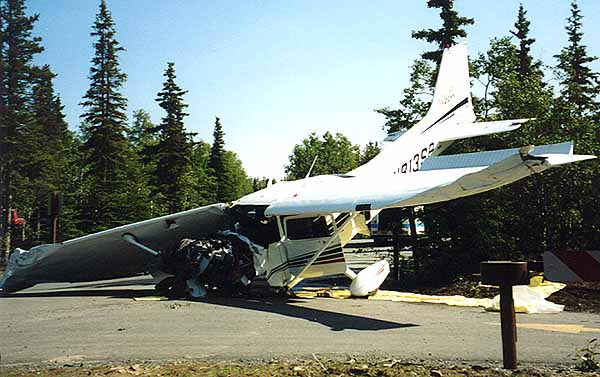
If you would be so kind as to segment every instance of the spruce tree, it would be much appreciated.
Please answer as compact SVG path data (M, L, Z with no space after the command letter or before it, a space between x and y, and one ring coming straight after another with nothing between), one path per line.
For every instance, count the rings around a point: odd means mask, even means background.
M569 43L555 57L559 60L556 69L560 86L560 94L554 101L552 112L553 128L561 139L575 140L575 153L600 155L600 134L598 123L600 116L600 108L597 98L599 91L598 73L593 71L589 64L598 59L587 54L583 40L582 21L583 17L577 3L572 1L566 28ZM600 195L600 165L592 161L568 167L548 174L553 188L550 194L548 211L553 214L548 233L550 237L551 246L555 249L569 248L578 249L597 249L600 245L600 204L597 199Z
M211 146L209 143L202 141L198 141L194 146L192 154L192 162L194 178L196 186L194 197L194 206L202 206L212 204L217 202L216 191L216 179L210 167L211 153Z
M68 129L63 112L63 106L59 96L55 94L52 80L56 76L47 65L35 71L32 91L31 106L33 120L24 134L24 145L27 150L36 152L28 155L20 164L22 171L21 175L28 178L23 181L28 183L22 190L28 193L28 210L30 214L30 227L32 234L32 242L51 242L50 231L51 225L48 216L48 204L51 194L56 191L63 192L66 185L65 171L68 169L66 151L67 146L73 136ZM61 223L72 221L69 217L62 216Z
M17 205L19 191L16 186L18 181L16 175L18 171L17 158L21 149L22 136L25 128L31 123L31 115L28 108L29 94L31 87L31 78L34 68L33 57L44 49L40 45L41 38L32 36L34 24L38 19L38 15L27 16L24 0L1 0L0 5L0 239L2 243L0 249L3 257L1 262L5 262L6 258L11 247L11 225L8 219L8 211Z
M127 134L130 144L138 151L142 151L143 149L152 145L156 145L158 141L157 133L154 131L156 126L152 123L149 113L142 109L139 109L133 112L133 119L131 127L127 132Z
M84 220L83 229L87 232L102 230L140 219L147 216L146 202L147 194L142 185L139 162L131 149L125 136L127 128L127 118L125 113L127 101L120 91L126 79L126 74L120 70L118 53L125 50L115 38L115 24L104 0L102 0L93 27L91 36L97 38L94 44L95 54L91 61L90 76L90 87L84 96L84 100L81 104L84 108L82 128L85 140L84 146L86 169L86 183L82 209Z
M531 46L535 41L535 39L529 36L529 30L530 22L526 17L527 11L524 9L523 4L520 4L518 12L517 20L514 25L517 31L510 31L510 33L516 37L519 43L517 48L518 58L518 64L516 68L517 71L521 76L526 77L532 74L541 74L539 68L542 62L533 62L533 59L531 55Z
M443 23L442 27L436 30L432 29L425 29L412 32L412 37L416 39L422 39L437 45L437 49L432 51L424 52L422 58L432 61L438 66L441 60L443 49L451 46L455 44L459 38L465 38L467 35L463 27L474 23L474 19L460 16L454 8L454 0L428 0L427 4L428 8L436 8L440 9L440 17Z
M224 133L219 117L216 117L213 135L214 139L211 149L209 164L212 174L215 178L216 194L216 200L219 202L226 202L230 196L227 190L227 179L225 165Z
M193 147L192 134L185 131L183 118L188 115L184 110L188 106L183 101L183 97L187 92L179 87L175 82L176 76L173 62L169 62L164 75L166 79L163 85L163 89L158 94L156 100L166 113L160 125L151 130L157 132L159 140L155 146L148 148L156 158L156 170L154 174L157 190L164 198L167 211L171 213L177 212L190 207L193 196L194 185L192 181L191 162Z
M598 77L598 73L592 71L589 65L598 58L587 54L586 47L582 42L583 34L581 21L583 17L576 1L571 1L571 13L567 20L566 31L567 31L569 44L561 50L559 54L555 56L559 61L557 68L560 72L561 95L564 101L573 105L572 109L580 114L584 114L588 115L593 112L598 110L598 104L595 97L599 94Z

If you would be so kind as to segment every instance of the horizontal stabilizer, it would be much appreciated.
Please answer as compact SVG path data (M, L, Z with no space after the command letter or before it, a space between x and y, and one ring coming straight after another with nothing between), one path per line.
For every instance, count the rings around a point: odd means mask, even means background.
M394 205L403 207L436 203L472 195L492 190L517 181L526 177L546 170L551 167L564 164L596 158L595 156L566 154L532 154L534 146L520 148L515 154L480 170L467 174L449 184L433 188Z
M430 157L423 162L419 170L424 171L444 169L466 168L475 167L484 167L494 164L519 152L520 148L512 148L500 150L470 153L442 156L434 156ZM573 150L573 142L565 142L561 143L548 145L536 146L530 153L534 155L551 154L571 154Z
M518 129L522 124L531 119L516 119L512 120L506 120L486 122L466 123L458 123L454 125L441 128L437 131L436 137L441 142L451 141L486 135L511 131Z

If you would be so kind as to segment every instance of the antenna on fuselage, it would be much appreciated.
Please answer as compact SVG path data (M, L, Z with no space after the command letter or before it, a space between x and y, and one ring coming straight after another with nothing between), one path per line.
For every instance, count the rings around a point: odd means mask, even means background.
M308 178L310 175L318 158L318 155L316 155L307 174L305 178Z

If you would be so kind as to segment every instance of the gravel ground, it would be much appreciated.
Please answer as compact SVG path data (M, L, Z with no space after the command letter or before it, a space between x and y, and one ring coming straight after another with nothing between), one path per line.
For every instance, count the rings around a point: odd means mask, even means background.
M579 371L572 367L533 365L523 366L513 371L487 365L466 365L443 363L423 363L390 359L371 359L321 360L314 354L312 359L299 359L245 360L210 362L202 361L136 362L85 365L81 364L71 364L22 368L8 368L0 369L0 374L5 377L28 376L45 377L65 376L69 377L82 376L252 376L260 377L275 376L433 376L439 377L448 376L545 376L549 377L560 376L596 376L600 374Z

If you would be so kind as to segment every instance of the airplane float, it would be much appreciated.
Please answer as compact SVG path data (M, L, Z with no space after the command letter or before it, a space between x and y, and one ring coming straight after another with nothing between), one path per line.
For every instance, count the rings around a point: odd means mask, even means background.
M92 281L132 276L146 273L179 275L180 287L194 297L203 297L212 289L222 286L247 286L257 278L265 279L270 287L291 288L306 278L343 274L352 279L351 293L359 297L375 292L390 271L386 261L380 261L356 274L348 268L342 247L359 233L368 234L367 223L380 211L387 208L416 206L447 201L491 190L559 165L595 158L589 155L574 155L572 142L533 147L439 156L454 140L516 130L528 119L476 122L471 97L466 44L462 43L444 50L432 103L425 117L408 130L393 135L394 140L369 162L349 172L281 182L245 196L230 204L216 204L127 225L55 244L41 245L28 250L17 249L11 254L6 272L0 283L0 292L6 294L24 289L38 283ZM172 280L167 286L177 285Z

